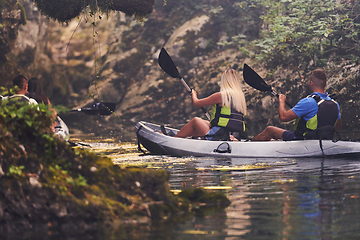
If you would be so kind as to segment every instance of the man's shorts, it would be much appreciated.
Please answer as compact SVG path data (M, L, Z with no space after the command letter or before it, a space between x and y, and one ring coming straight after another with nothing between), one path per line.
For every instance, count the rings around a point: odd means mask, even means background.
M283 132L282 136L283 140L287 141L292 140L298 139L296 135L295 136L294 132L287 130L284 132Z

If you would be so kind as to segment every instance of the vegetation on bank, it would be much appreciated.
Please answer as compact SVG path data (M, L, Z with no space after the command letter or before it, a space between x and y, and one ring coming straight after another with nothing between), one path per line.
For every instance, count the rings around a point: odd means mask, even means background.
M2 101L0 111L0 233L8 232L10 228L14 233L33 229L35 225L44 224L50 231L61 231L65 235L77 234L130 221L139 223L178 217L182 217L198 207L197 202L204 202L214 206L226 207L230 201L222 194L212 194L200 189L194 190L188 189L183 195L175 196L169 189L169 173L163 170L158 170L138 168L122 168L113 164L109 158L102 157L88 151L70 147L68 143L55 137L50 129L51 113L45 105L31 106L26 103L16 103L12 104Z
M260 36L255 45L261 49L259 58L270 67L275 68L281 66L287 67L292 66L305 70L317 67L327 67L331 62L339 63L345 60L356 62L360 53L360 1L332 0L306 1L302 0L293 0L277 2L270 0L261 0L263 5L266 10L262 17L264 21Z

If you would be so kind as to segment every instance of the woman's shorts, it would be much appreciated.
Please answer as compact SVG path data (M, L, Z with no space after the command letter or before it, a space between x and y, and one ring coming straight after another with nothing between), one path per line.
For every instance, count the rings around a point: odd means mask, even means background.
M211 128L207 134L208 135L213 135L221 129L220 127L215 126ZM212 138L212 136L207 136L205 137L207 140L211 140Z

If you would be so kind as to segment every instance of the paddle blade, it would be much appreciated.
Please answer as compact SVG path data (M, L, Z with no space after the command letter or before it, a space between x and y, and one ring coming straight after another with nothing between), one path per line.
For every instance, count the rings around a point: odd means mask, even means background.
M272 90L270 86L266 84L264 80L250 67L245 63L244 65L243 76L246 83L252 87L258 90L265 92L269 91L271 92Z
M110 115L114 112L116 107L116 103L104 102L94 103L91 107L86 107L79 109L75 110L71 110L71 112L82 112L89 115L104 115L102 116Z
M181 79L180 75L177 68L174 63L170 56L164 48L162 48L159 55L158 60L159 66L168 74L172 77Z
M114 112L116 107L116 103L107 102L103 102L103 104L109 111Z

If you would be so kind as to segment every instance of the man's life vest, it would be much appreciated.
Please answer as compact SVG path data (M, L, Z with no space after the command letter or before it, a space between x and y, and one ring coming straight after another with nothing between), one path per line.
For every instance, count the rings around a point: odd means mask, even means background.
M11 96L6 96L2 98L2 101L8 101L8 104L13 104L26 102L33 105L37 105L38 104L35 99L33 99L21 94L15 94Z
M229 108L225 106L221 107L216 104L212 106L212 116L210 121L211 127L212 127L216 126L224 128L230 132L245 132L245 128L244 115L240 112L233 108Z
M14 94L16 95L9 96L8 99L13 101L24 102L30 102L30 98L24 95L18 94Z
M325 129L324 126L329 126L333 127L337 124L338 116L339 112L337 102L332 99L328 100L321 99L317 94L312 94L307 97L312 97L316 101L318 106L318 110L316 115L307 121L303 117L297 118L295 123L294 130L295 135L300 138L315 139L319 137L316 130ZM323 134L322 139L332 139L333 131Z

